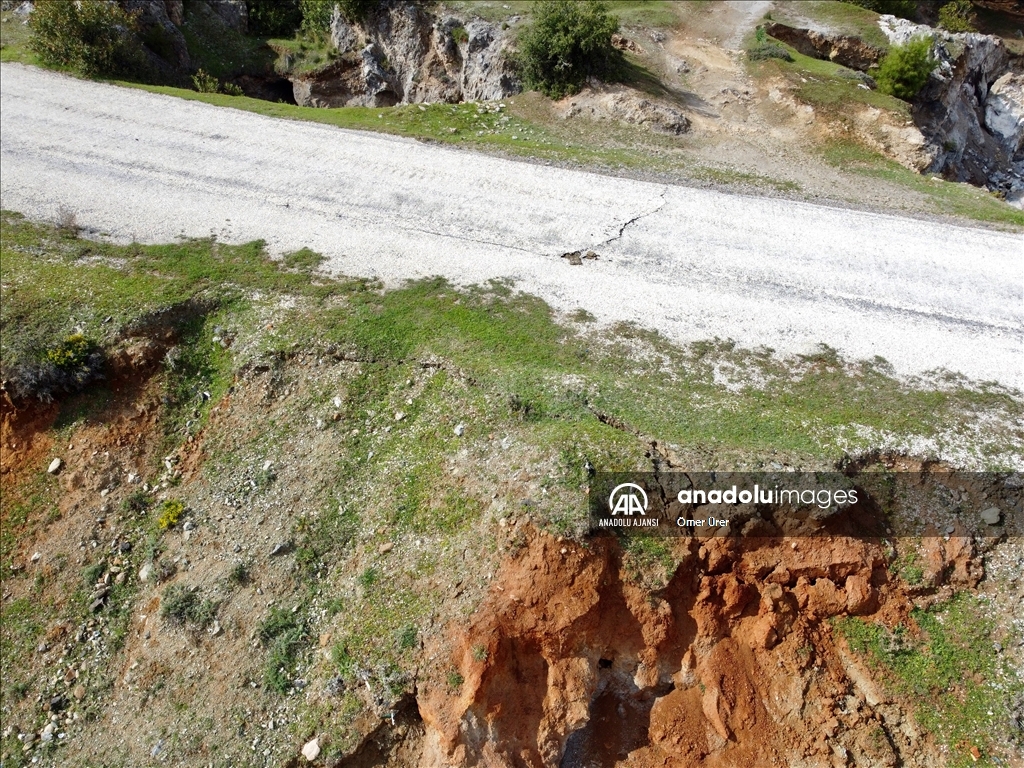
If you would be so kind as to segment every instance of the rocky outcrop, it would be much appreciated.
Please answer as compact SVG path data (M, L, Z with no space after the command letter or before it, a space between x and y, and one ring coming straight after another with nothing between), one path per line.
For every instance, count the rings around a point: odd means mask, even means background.
M974 33L952 34L891 16L882 16L878 24L894 44L903 44L916 37L924 36L932 40L932 54L938 63L912 105L913 119L934 151L934 159L926 171L941 174L950 179L987 187L1011 197L1024 188L1024 176L1020 172L1020 132L1015 125L1020 106L1019 80L1004 77L1009 68L1010 58L1003 41L993 36ZM997 81L1000 89L993 93Z
M152 64L159 70L169 70L189 71L191 64L186 41L179 27L184 17L183 3L172 0L123 0L122 7L130 13L136 14L138 24L143 31L141 37L148 51L152 53Z
M668 104L654 100L623 86L591 83L582 92L561 101L562 117L568 119L582 117L594 120L610 119L642 127L653 132L677 135L687 132L690 127L690 121L680 110Z
M765 28L768 35L795 48L801 54L815 58L833 61L838 64L855 70L864 71L879 62L884 54L883 50L867 43L856 37L823 33L808 29L791 27L783 24L772 22Z
M404 103L451 102L500 99L522 90L509 61L510 36L501 28L479 19L464 23L455 16L438 16L415 2L401 2L384 5L359 25L349 24L335 8L329 35L341 58L321 69L292 77L296 103L308 106L384 106Z
M231 28L242 33L246 33L248 29L248 12L245 0L205 0L211 9Z
M1001 141L1008 152L1017 153L1024 145L1024 76L1007 72L991 86L985 106L985 123L992 135Z

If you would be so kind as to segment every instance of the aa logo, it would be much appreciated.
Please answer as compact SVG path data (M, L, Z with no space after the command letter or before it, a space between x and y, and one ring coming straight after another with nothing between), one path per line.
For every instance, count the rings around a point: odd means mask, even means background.
M633 483L624 483L615 487L609 496L608 505L612 515L622 514L628 516L632 516L637 513L645 516L648 505L648 497L643 488Z

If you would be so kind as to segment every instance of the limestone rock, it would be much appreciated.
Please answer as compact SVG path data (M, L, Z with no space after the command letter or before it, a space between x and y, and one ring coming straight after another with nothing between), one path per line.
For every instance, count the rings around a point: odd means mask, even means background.
M515 76L508 53L512 37L499 27L481 20L465 23L455 16L437 16L427 8L413 2L397 2L384 5L359 25L351 25L336 11L332 18L330 34L332 43L343 56L321 69L293 77L293 94L298 105L319 107L362 106L380 107L411 103L434 102L454 103L465 100L497 100L521 91L521 86Z
M302 749L301 752L304 758L309 762L315 761L318 757L321 751L321 749L317 739L313 739L305 744Z
M51 461L48 467L47 472L50 474L57 474L60 470L62 466L63 462L60 458L56 458Z
M925 171L941 174L950 179L1008 192L1024 185L1019 163L1013 163L1015 149L1006 144L1020 141L1015 118L1005 116L1014 114L1012 103L1019 97L1019 84L1012 78L1003 79L1009 66L1009 55L1002 40L994 36L971 33L952 34L883 14L878 25L894 44L902 44L911 39L924 36L932 41L932 53L937 63L927 82L915 99L912 110L914 122L932 147L934 158ZM1002 83L990 111L987 104L997 81ZM989 124L989 111L1000 131L993 131ZM1001 132L1006 129L1009 139Z
M344 18L340 11L340 7L335 5L332 16L330 26L330 37L332 45L337 49L339 53L347 53L356 49L359 38L358 33L354 27Z
M985 123L990 132L1000 140L1009 152L1015 153L1024 147L1024 75L1007 72L998 79L991 87L985 105Z
M653 132L681 135L690 129L690 121L681 111L668 104L645 97L630 89L620 86L594 83L590 85L580 93L562 102L562 118L584 117L597 120L610 119L643 127Z

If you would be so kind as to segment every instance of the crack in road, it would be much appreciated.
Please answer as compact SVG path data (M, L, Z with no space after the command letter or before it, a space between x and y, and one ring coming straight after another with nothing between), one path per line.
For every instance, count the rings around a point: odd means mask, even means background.
M667 203L666 195L668 190L668 187L663 187L659 195L660 203L653 209L649 211L641 213L627 221L619 227L618 233L614 236L598 244L597 248L604 246L621 239L626 229L630 226L643 219L654 215L664 208Z

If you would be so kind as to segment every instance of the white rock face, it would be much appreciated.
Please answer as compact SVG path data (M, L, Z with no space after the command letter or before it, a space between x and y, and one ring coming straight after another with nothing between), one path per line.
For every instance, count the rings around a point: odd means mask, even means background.
M1015 153L1024 146L1024 76L1008 72L1002 76L992 85L985 106L985 123L992 134L1000 138L1009 152Z
M433 102L454 103L465 100L497 100L521 91L508 54L514 34L486 21L475 20L464 23L458 16L437 16L428 8L407 1L388 4L369 14L366 20L356 25L347 23L336 8L331 25L331 41L342 56L321 69L293 77L293 94L299 105L320 107L367 106L379 107L400 104Z

